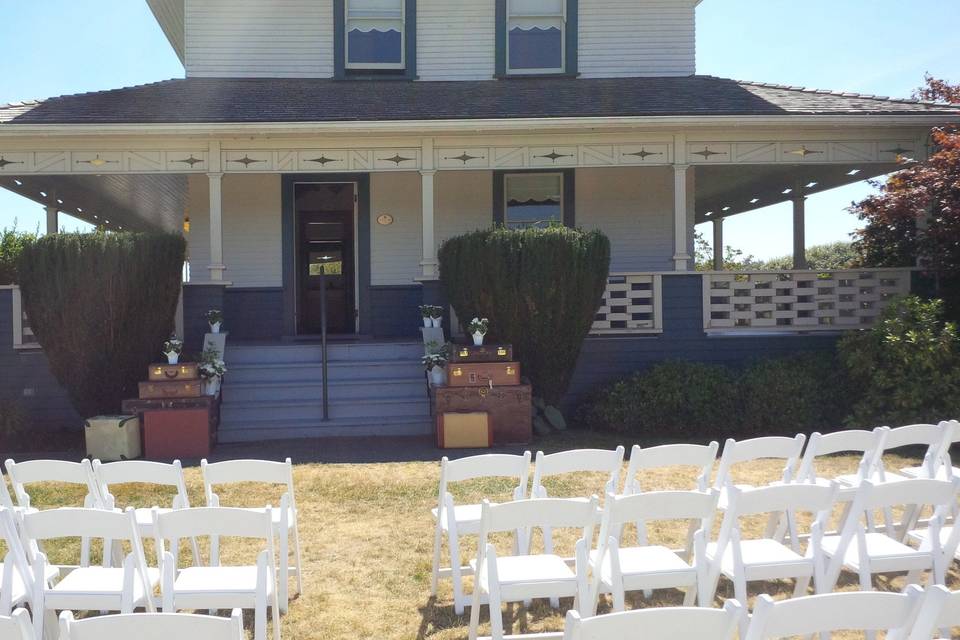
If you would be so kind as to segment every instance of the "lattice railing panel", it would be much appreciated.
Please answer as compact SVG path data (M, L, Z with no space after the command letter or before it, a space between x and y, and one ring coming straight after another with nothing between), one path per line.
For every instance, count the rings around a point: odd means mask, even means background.
M661 276L653 274L635 274L618 273L609 275L602 306L598 309L590 334L656 333L662 331Z
M872 324L890 299L910 292L911 271L906 269L874 269L870 270L709 273L704 274L704 329L796 330L801 331L859 329Z

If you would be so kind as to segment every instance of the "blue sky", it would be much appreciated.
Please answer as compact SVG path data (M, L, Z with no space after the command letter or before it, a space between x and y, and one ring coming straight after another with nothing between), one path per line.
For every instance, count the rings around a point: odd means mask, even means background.
M902 97L919 85L925 72L960 82L960 41L938 26L960 24L960 1L937 0L704 0L698 10L698 73L734 78ZM6 0L0 27L0 42L7 53L0 57L0 103L138 84L182 76L184 72L143 0L46 0L30 2ZM788 254L791 249L789 205L780 205L737 216L725 222L725 242L762 258ZM808 202L807 245L846 239L859 222L842 210L871 191L862 183L811 197ZM11 226L15 218L20 228L31 230L44 223L40 206L0 189L0 227ZM69 229L78 225L64 215L61 223Z

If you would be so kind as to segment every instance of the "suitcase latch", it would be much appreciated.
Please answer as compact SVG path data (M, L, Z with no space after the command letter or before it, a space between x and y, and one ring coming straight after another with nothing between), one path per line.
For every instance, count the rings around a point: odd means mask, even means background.
M506 356L507 354L507 350L503 347L498 347L497 351L497 355L500 356Z

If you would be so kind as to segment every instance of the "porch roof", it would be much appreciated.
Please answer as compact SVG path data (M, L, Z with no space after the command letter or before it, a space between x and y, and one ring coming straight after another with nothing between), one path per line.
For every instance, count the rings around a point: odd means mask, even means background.
M175 79L138 86L0 106L0 128L14 125L345 122L457 120L488 119L705 116L943 116L946 122L960 118L960 110L956 106L732 80L706 76L596 79L522 78L499 81L420 82L263 78L252 79L204 78Z

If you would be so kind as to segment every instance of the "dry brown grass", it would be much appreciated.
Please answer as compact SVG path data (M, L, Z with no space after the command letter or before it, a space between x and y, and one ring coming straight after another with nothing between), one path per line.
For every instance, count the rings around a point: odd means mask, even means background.
M429 596L433 527L430 509L436 505L439 464L417 462L381 464L309 464L296 466L295 477L305 569L304 578L305 595L294 599L282 621L282 637L294 639L354 640L358 638L454 640L467 637L468 616L454 615L449 581L442 581L437 599ZM562 629L565 609L573 603L565 599L559 612L537 601L524 616L516 605L504 609L507 634ZM259 487L238 485L221 492L223 505L278 503L280 489L274 492ZM509 496L509 482L478 481L455 486L454 497L459 502ZM547 485L553 496L583 496L598 492L604 483L599 476L560 478ZM646 490L692 487L693 475L665 469L642 478ZM77 504L80 495L71 488L45 487L36 492L35 503L47 507ZM736 470L737 482L760 483L776 479L781 472L778 464L762 463ZM170 497L142 487L123 487L119 499L139 505L166 504ZM680 605L682 593L663 590L647 603L640 594L630 594L628 602L633 607ZM186 469L187 486L193 505L203 504L200 469ZM856 459L842 456L829 459L821 471L827 475L856 470ZM787 582L751 586L751 605L756 593L768 592L777 598L790 596L793 586ZM73 540L49 548L52 561L73 562L78 546ZM686 529L679 525L652 530L651 536L679 546ZM248 545L225 544L224 563L249 557L254 549ZM575 535L571 532L557 532L558 551L571 554ZM903 578L878 578L876 588L900 590ZM856 576L843 575L838 589L856 589ZM732 585L721 579L717 600L732 596ZM468 538L462 550L466 559L476 554L475 543ZM488 632L487 613L483 608L481 633ZM956 572L951 574L953 589L960 585ZM152 545L148 545L148 561L153 562ZM602 599L600 612L610 610ZM903 467L916 461L903 459Z

